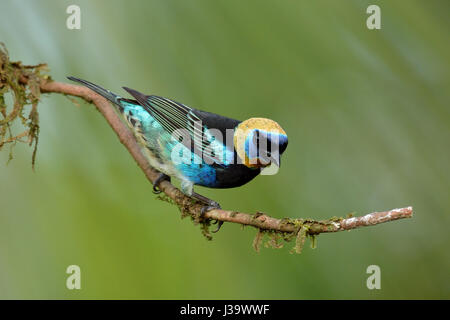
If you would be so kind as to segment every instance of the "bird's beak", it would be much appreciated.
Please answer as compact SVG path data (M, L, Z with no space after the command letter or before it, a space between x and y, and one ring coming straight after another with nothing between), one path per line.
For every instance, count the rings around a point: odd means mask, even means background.
M270 158L270 162L274 164L278 167L280 167L281 161L280 155L279 154L275 156L273 156Z
M278 156L274 156L270 158L270 165L269 165L261 170L261 175L274 175L278 172L280 165L280 157Z

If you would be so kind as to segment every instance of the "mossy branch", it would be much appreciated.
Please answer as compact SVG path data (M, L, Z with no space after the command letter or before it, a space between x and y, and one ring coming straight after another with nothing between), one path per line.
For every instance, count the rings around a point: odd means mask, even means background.
M1 62L0 75L0 113L4 116L0 121L0 150L6 144L19 141L26 136L30 145L35 142L32 160L34 165L39 128L37 107L41 93L57 93L82 98L87 102L94 104L106 120L147 178L152 184L158 177L160 173L150 166L133 134L122 121L106 99L87 88L71 84L52 81L50 77L41 73L46 67L45 63L35 66L25 66L18 62L10 62L6 48L0 49ZM258 251L265 234L269 235L270 239L265 245L277 248L282 247L282 240L287 241L296 239L295 252L300 253L304 245L306 237L312 237L312 247L315 247L317 234L349 230L365 226L370 226L400 219L412 217L413 209L409 207L373 213L358 217L334 218L318 221L310 219L277 219L262 213L250 214L241 212L218 209L207 211L200 222L199 218L202 205L185 195L168 181L162 181L158 187L165 195L164 200L175 203L181 211L183 216L189 216L196 222L202 224L202 232L207 238L211 239L209 228L211 221L226 222L255 227L258 231L253 244L254 248ZM21 119L23 124L29 128L20 134L13 135L10 128L12 122L17 119ZM14 93L14 107L8 114L3 94L10 91ZM24 108L26 104L31 104L32 108L28 116L24 116Z
M0 151L7 144L11 145L9 159L12 160L12 149L17 142L25 142L33 146L32 161L32 167L34 168L36 154L38 142L39 128L39 121L37 107L40 97L40 81L50 79L47 75L43 74L47 69L47 65L43 64L28 66L24 65L20 62L10 62L8 52L4 44L0 42L0 113L4 119L0 119ZM17 119L26 130L16 135L13 134L11 126ZM13 106L12 110L8 112L5 96L8 92L12 93ZM26 77L27 81L26 87L19 79ZM29 111L24 110L27 105L31 106Z

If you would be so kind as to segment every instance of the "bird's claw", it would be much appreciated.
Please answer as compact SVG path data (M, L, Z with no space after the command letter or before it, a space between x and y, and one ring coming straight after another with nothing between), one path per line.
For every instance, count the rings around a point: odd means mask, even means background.
M221 209L221 207L219 206L213 206L207 205L209 206L203 206L200 211L200 216L198 217L203 218L206 212L216 209Z
M211 210L217 209L221 209L221 206L216 202L212 200L211 200L208 206L203 206L200 211L200 219L202 219L204 217L205 213ZM211 231L212 233L216 233L220 230L222 225L223 225L223 221L219 221L217 220L212 224L216 224L218 225L216 229L216 230Z
M220 221L216 220L214 224L217 224L217 228L214 230L210 232L214 233L217 233L221 228L223 224L223 221Z
M166 175L167 174L160 173L160 174L156 180L154 181L153 186L153 193L155 194L159 194L162 192L159 188L159 183L165 180L166 180L170 182L170 176Z
M162 192L162 191L158 189L156 185L153 186L153 191L152 191L154 194L158 194Z

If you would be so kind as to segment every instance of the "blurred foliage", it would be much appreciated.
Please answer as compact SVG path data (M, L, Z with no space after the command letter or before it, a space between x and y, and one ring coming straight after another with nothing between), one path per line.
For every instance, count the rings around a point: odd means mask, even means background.
M156 200L147 181L96 109L84 104L77 108L61 95L41 96L39 120L40 140L35 173L29 167L30 150L23 144L15 145L15 159L7 165L8 152L0 152L0 298L202 298L287 299L320 298L450 298L450 236L447 229L450 222L450 147L450 102L449 1L282 0L104 1L77 0L81 10L81 30L66 29L66 9L73 1L2 0L0 4L0 39L8 48L12 58L32 64L49 63L54 80L63 81L68 74L84 78L125 96L122 86L166 96L197 108L241 119L257 116L272 118L281 124L289 136L289 146L283 158L282 168L276 176L260 176L244 187L228 190L196 189L221 203L222 207L250 212L262 211L278 217L325 219L355 211L360 214L410 205L415 207L415 218L345 233L321 235L317 251L304 247L302 255L290 255L288 247L278 250L262 249L256 254L251 246L256 230L226 224L212 241L205 241L196 227L181 219L175 206ZM73 263L82 267L82 290L66 290L66 268ZM379 4L382 14L382 30L366 29L367 5ZM381 266L381 290L366 289L366 268L373 264ZM12 125L13 132L20 132L20 123Z

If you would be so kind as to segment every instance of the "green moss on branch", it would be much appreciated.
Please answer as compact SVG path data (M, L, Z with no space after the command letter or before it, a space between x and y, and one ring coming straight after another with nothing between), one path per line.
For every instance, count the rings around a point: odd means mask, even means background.
M0 122L0 152L6 145L10 145L9 156L10 161L13 157L13 147L19 142L25 143L33 148L31 160L32 166L34 168L39 137L39 121L38 104L41 96L40 83L43 79L47 81L51 79L46 73L48 70L46 64L40 64L31 66L27 65L23 65L20 61L10 61L9 54L4 44L0 42L0 113L1 117ZM16 124L24 128L17 134L13 133ZM10 93L12 100L12 108L7 106L7 97ZM22 81L22 79L27 79L27 81Z

